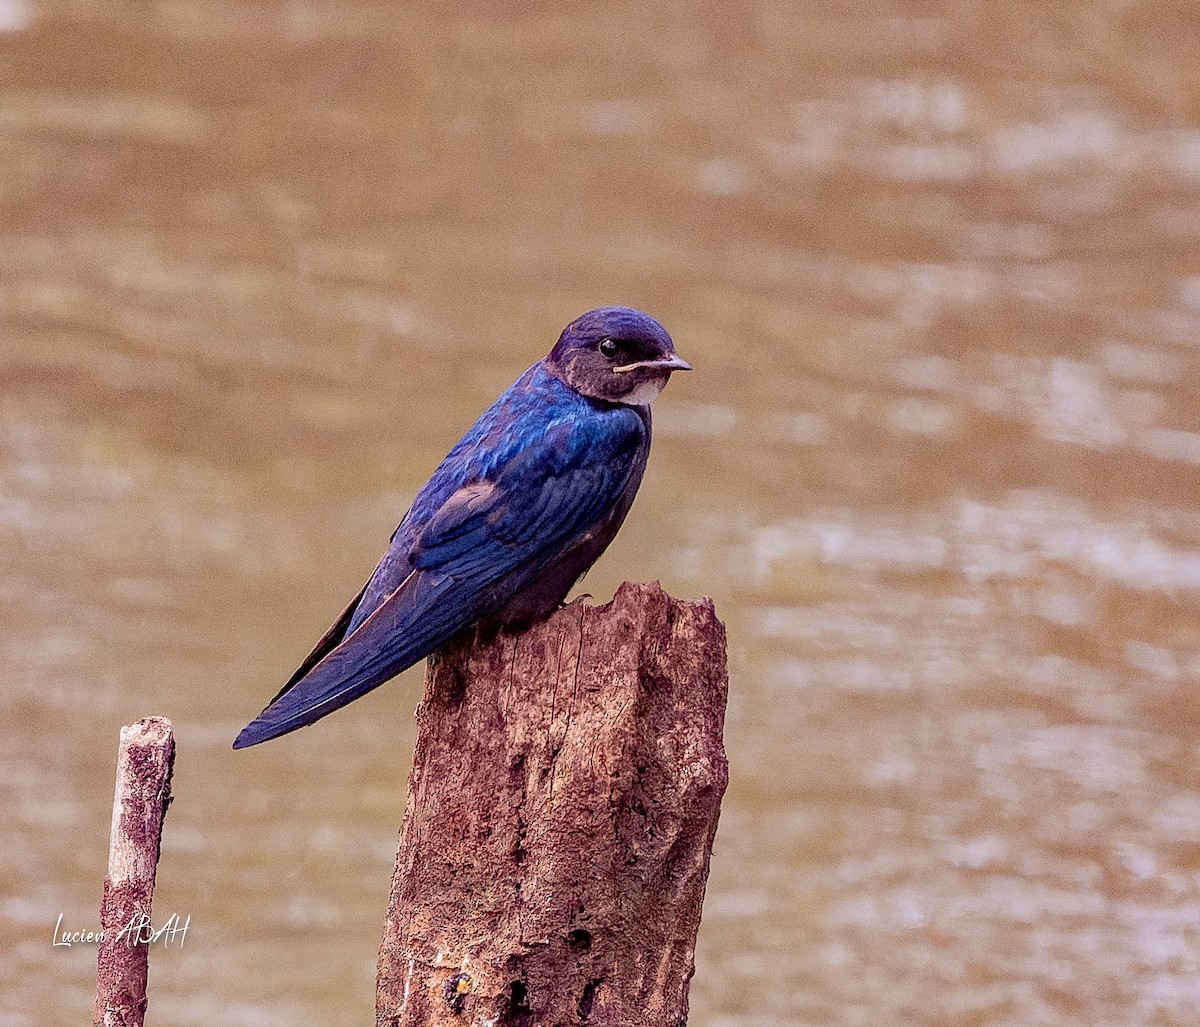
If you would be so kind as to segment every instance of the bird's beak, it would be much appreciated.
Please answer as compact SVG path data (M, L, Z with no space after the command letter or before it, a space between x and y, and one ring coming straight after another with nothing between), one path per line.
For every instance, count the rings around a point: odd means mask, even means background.
M655 360L643 360L612 368L615 373L624 373L642 369L668 371L692 371L692 366L676 354L669 357Z

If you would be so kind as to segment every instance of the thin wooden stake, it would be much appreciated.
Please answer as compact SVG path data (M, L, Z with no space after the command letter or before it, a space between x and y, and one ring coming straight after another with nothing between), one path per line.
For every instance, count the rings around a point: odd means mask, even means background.
M121 729L108 865L100 914L103 940L99 949L94 1027L142 1027L147 1003L148 949L151 910L163 821L170 798L170 783L175 751L172 723L165 718L151 717Z

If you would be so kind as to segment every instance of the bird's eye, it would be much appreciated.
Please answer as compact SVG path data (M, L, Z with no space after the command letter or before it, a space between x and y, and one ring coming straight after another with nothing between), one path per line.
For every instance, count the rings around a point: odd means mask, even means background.
M617 355L619 351L619 346L617 342L610 338L605 338L599 344L598 348L600 353L607 358L611 358Z

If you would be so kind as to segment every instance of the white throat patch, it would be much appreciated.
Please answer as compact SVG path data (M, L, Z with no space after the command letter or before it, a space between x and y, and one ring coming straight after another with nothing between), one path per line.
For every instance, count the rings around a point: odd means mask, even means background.
M669 377L665 375L660 378L651 379L639 384L622 399L624 403L637 406L648 405L661 393Z

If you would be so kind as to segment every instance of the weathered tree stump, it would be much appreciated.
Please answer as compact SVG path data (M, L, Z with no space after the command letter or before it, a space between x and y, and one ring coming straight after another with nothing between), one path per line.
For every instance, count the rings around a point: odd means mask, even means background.
M679 602L654 585L623 585L607 607L574 603L523 633L459 639L431 658L418 716L419 730L378 970L377 1027L417 1025L673 1027L685 1023L695 941L727 769L722 737L727 688L725 633L710 601Z
M94 1027L142 1027L147 1002L148 950L147 939L163 821L170 798L170 783L175 751L172 723L165 718L151 717L121 729L107 873L100 912L103 937L98 953L97 994L94 1016Z

